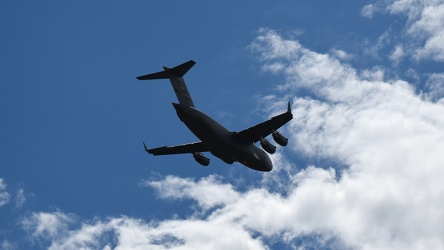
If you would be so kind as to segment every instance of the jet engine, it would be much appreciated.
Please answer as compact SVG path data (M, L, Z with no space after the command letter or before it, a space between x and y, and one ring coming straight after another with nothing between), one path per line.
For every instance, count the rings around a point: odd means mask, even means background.
M283 135L276 131L273 131L272 134L272 136L275 142L282 146L286 146L288 143L288 138L284 137Z
M210 159L206 157L201 153L193 153L193 156L196 161L200 164L204 166L208 166L210 162Z
M264 150L269 153L272 154L276 152L276 146L272 144L267 140L265 139L261 139L260 142L261 145Z

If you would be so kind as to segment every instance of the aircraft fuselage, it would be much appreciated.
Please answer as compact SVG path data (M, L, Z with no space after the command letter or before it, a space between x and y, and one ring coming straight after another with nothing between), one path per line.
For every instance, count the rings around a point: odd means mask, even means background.
M263 122L238 132L233 132L228 130L206 114L196 109L183 77L188 70L195 65L195 61L191 60L172 68L164 67L164 71L161 71L137 77L137 79L142 80L169 79L179 102L173 105L180 119L201 141L194 142L171 146L166 146L148 149L144 142L143 144L146 152L153 155L167 155L191 153L196 161L203 166L208 166L211 160L205 157L201 152L210 152L217 157L229 164L238 162L252 169L260 171L271 171L273 167L272 163L267 153L272 154L276 152L276 147L265 138L271 134L275 142L282 146L287 146L288 139L277 131L277 130L293 118L289 101L287 111L278 115L274 116ZM254 144L260 142L262 149Z
M271 171L273 167L270 159L266 152L256 146L238 134L230 131L221 125L213 119L204 113L193 107L184 106L178 103L172 103L180 120L207 146L212 154L230 165L235 161L240 163L252 169L260 171Z

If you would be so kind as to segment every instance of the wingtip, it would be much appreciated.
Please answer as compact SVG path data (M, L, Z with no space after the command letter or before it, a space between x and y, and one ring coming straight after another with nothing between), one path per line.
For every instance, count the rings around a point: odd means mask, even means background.
M287 112L291 114L292 113L291 110L291 104L289 100L288 105L288 107Z
M143 141L144 149L145 151L149 153L149 151L145 143Z

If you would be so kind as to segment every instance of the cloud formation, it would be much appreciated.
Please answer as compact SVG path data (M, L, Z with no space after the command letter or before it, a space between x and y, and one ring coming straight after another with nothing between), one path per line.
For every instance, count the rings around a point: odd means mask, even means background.
M407 18L406 26L403 34L405 39L397 45L391 57L396 57L396 54L400 52L400 48L405 47L412 57L417 60L432 60L438 62L444 61L444 32L444 1L440 0L400 0L390 1L382 0L364 6L361 11L361 15L368 18L372 18L376 12L388 13L392 15L401 15Z
M198 180L169 176L156 180L145 181L143 185L157 190L161 199L192 200L196 213L186 218L150 222L128 217L95 219L91 221L83 221L59 211L52 213L34 213L22 223L34 238L51 240L51 249L101 248L108 249L266 249L275 244L285 244L288 248L321 247L372 249L444 249L444 187L441 180L444 173L444 107L440 101L444 94L434 83L443 77L439 74L430 77L431 98L417 93L412 85L405 81L387 77L383 68L359 70L338 60L337 53L323 54L307 49L296 40L286 39L274 30L262 29L250 47L261 63L263 70L284 76L286 81L279 86L276 94L263 99L270 108L269 113L281 112L282 100L292 99L294 120L283 130L290 138L293 155L286 156L279 154L272 158L277 170L264 175L264 181L243 191L221 177L211 176ZM315 158L330 158L348 167L339 170L330 165L308 166L300 172L294 171L299 155Z
M25 196L24 190L23 188L19 188L17 191L15 201L15 207L18 208L22 207L26 202L27 198L26 200L26 194Z
M444 73L436 73L434 74L430 74L428 77L425 87L426 89L425 94L426 98L432 101L442 102L440 103L444 105L444 83L443 85L444 79Z
M335 185L339 188L335 191L327 185L319 185L321 197L333 197L328 206L332 211L338 211L326 221L338 219L331 230L339 233L344 241L352 245L367 248L442 248L444 240L441 236L444 232L441 224L444 219L444 214L440 212L444 207L438 197L444 194L444 188L440 184L440 177L444 172L441 166L444 164L444 133L441 128L444 124L444 107L438 103L430 102L416 95L412 85L399 79L386 79L383 68L359 71L346 64L342 64L331 56L306 50L296 41L285 40L273 30L264 30L252 47L258 52L266 70L270 70L270 66L277 63L281 65L281 71L271 70L274 73L284 74L287 79L284 88L293 92L303 89L310 91L310 97L295 97L293 101L295 108L295 120L290 126L294 150L298 152L316 157L320 155L337 159L349 166ZM288 53L296 55L288 61ZM351 224L344 226L344 220ZM292 42L291 46L284 45Z
M10 197L9 193L6 190L7 186L4 182L3 178L0 178L0 207L1 207L8 203L10 198Z
M186 249L266 249L260 240L253 239L249 233L238 226L221 221L203 220L189 218L186 220L169 220L161 222L152 222L148 223L142 220L123 216L118 218L108 218L82 222L77 228L70 230L67 229L78 223L69 216L56 211L54 214L40 212L42 213L34 213L25 223L33 238L36 241L44 239L51 242L49 249L169 249L173 248ZM28 226L34 223L34 228Z

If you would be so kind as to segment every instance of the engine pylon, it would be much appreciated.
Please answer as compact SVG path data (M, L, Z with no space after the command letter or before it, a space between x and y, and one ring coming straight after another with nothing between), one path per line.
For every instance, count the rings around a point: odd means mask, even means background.
M276 151L276 146L271 143L267 140L262 138L260 141L260 143L263 149L267 152L271 154L275 153Z

